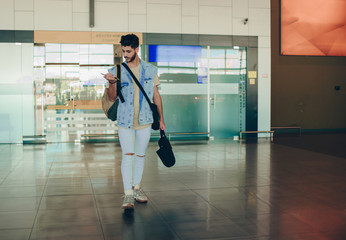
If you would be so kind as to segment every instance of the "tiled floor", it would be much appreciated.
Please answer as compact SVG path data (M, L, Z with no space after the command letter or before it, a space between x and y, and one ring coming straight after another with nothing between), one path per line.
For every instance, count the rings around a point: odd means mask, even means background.
M149 204L136 204L134 215L124 215L120 207L122 200L122 183L120 171L120 163L121 153L119 145L114 143L80 144L67 143L42 145L0 145L0 240L35 239L76 239L80 240L117 239L240 239L309 240L346 239L346 156L333 156L310 148L304 149L304 144L309 145L309 141L300 141L301 146L287 146L288 140L279 144L261 140L256 143L241 143L230 140L206 142L198 144L174 143L173 147L176 155L177 163L172 169L165 168L156 157L157 143L151 142L148 151L143 187L149 198ZM290 140L297 141L298 137Z

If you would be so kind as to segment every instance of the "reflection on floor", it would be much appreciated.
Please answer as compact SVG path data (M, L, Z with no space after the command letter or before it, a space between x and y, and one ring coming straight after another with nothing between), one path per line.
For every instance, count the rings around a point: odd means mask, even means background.
M148 151L143 187L149 198L149 204L136 204L133 215L124 215L120 207L122 200L122 184L120 170L121 151L119 145L113 143L79 144L66 143L43 145L0 145L0 239L80 239L87 240L110 239L247 239L323 240L328 239L346 239L346 185L346 165L345 158L325 154L261 140L256 143L241 143L228 140L199 144L173 144L177 160L176 166L167 170L156 157L157 143L151 142Z

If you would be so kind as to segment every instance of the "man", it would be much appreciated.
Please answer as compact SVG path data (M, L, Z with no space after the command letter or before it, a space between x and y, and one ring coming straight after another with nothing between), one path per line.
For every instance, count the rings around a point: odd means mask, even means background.
M140 185L144 168L146 150L150 139L152 119L152 113L148 103L137 85L132 78L128 71L121 65L121 92L126 102L119 101L117 115L117 119L119 131L119 138L122 150L122 158L121 171L123 180L125 196L122 206L125 210L134 209L134 201L142 203L147 203L148 199L142 190ZM165 126L162 107L162 101L157 86L160 84L157 73L157 68L150 64L140 59L138 55L139 49L139 40L137 36L133 34L129 34L121 37L121 41L122 53L126 63L143 87L150 100L151 98L157 106L160 118L160 129L165 130ZM116 66L107 71L110 71L104 77L109 81L108 93L109 97L114 100L117 98L116 83L115 79L116 71Z

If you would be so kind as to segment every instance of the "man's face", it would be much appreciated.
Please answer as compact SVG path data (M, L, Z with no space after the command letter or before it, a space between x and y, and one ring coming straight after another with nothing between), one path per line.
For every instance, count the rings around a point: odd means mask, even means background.
M136 57L139 50L139 48L134 49L130 46L122 46L122 52L124 59L125 57L126 62L130 63L130 62L134 61Z

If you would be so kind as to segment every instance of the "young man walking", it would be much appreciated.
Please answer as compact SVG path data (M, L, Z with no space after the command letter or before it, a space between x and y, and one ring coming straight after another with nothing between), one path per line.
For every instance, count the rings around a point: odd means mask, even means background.
M121 64L121 92L124 98L124 102L119 101L117 116L118 130L119 138L122 150L122 156L121 171L123 180L125 196L122 206L125 210L134 209L134 201L146 204L148 200L140 185L144 169L146 150L151 136L152 113L148 103L137 85L129 73ZM157 87L160 83L158 77L156 67L140 59L138 55L139 49L139 40L137 36L133 34L129 34L121 37L121 42L122 52L125 62L141 84L149 98L157 105L160 118L160 129L165 130L165 126L162 108L162 101ZM115 77L117 70L113 66L104 77L108 80L108 94L111 99L115 100L117 97L117 89Z

